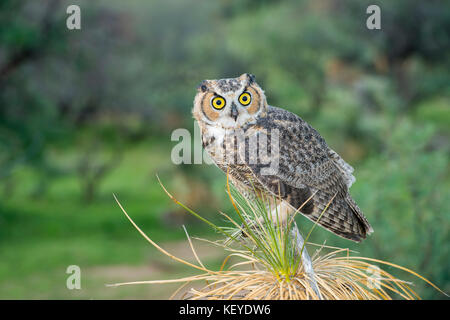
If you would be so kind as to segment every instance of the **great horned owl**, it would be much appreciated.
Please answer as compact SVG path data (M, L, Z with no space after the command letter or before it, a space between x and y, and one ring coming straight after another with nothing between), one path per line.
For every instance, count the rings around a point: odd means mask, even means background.
M200 127L203 146L217 166L229 175L234 185L247 197L259 196L263 193L272 195L277 201L278 208L277 213L283 219L303 205L300 212L312 221L317 221L323 227L342 237L358 242L374 231L360 209L351 197L348 190L355 180L352 167L330 148L316 130L295 114L279 108L268 105L264 92L256 82L254 76L246 73L237 78L203 81L199 86L194 100L193 115ZM266 141L267 150L259 150L260 144L253 141ZM267 170L269 164L276 163L275 170ZM276 132L277 144L272 144L275 140ZM328 209L324 210L329 203Z

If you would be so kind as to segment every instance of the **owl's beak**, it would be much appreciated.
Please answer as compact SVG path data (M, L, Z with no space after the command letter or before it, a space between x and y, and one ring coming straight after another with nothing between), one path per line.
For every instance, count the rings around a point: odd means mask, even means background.
M234 103L232 103L231 108L231 117L234 118L235 121L237 121L237 118L239 114L236 106Z

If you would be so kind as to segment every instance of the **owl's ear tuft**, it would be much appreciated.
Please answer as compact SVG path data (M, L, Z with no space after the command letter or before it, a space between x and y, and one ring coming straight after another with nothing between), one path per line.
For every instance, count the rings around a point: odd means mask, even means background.
M253 74L247 73L246 74L250 85L251 84L255 82L255 76Z
M206 92L208 89L207 82L205 81L203 81L198 85L197 90L201 90L202 92Z

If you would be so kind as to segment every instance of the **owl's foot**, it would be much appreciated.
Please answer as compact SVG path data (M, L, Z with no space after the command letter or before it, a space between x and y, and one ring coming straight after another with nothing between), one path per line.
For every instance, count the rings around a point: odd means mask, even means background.
M245 238L248 237L248 233L247 228L249 228L254 232L260 232L261 228L261 226L254 222L250 221L249 222L243 223L242 223L240 228L241 230L241 237ZM247 223L247 227L246 225Z
M255 223L251 221L247 221L247 222L241 224L241 225L238 230L234 231L224 243L226 246L235 241L243 240L243 238L248 238L249 234L248 229L250 228L253 232L254 233L259 232L262 228Z
M264 232L264 222L247 221L246 223L242 223L240 227L241 231L241 236L245 238L248 237L249 233L249 231L255 234L265 233ZM276 228L275 224L274 227Z

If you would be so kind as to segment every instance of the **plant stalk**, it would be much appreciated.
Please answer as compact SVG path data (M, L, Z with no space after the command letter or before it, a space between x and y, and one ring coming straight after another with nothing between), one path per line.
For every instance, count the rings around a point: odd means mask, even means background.
M315 273L313 268L312 261L304 245L304 240L300 233L296 223L295 222L290 232L290 236L293 240L295 244L297 252L301 255L301 261L306 274L307 274L309 283L310 283L311 287L319 298L322 301L322 297L318 288L317 283L315 279Z

